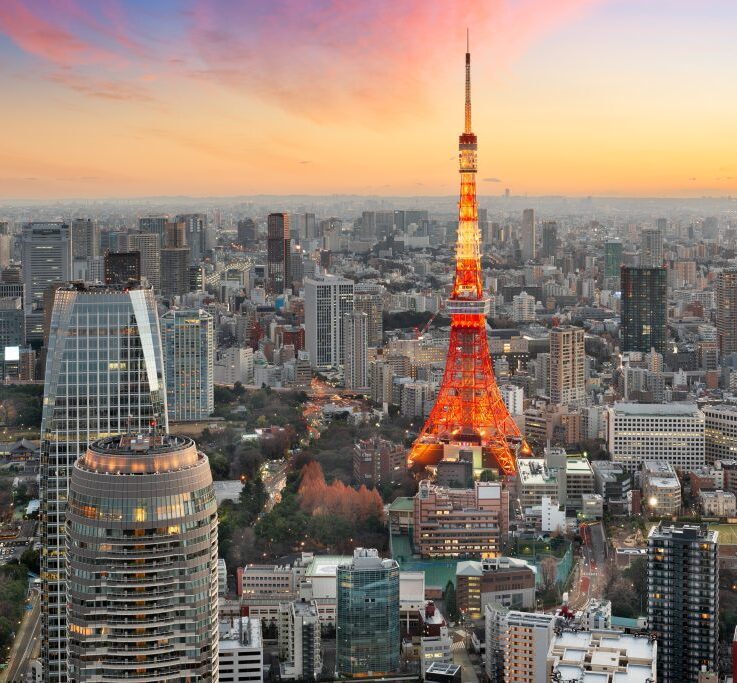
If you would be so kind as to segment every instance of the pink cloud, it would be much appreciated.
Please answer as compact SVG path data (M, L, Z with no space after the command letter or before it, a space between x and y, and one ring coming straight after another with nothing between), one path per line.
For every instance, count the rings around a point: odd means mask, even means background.
M536 40L605 0L467 0L463 2L445 2L374 0L370 2L337 0L273 0L269 3L227 0L197 0L192 12L191 40L205 67L191 71L193 77L220 82L272 102L289 111L319 121L333 121L349 116L365 121L426 108L433 81L452 64L462 65L461 47L466 26L471 28L472 49L477 56L488 51L487 59L498 67L519 57Z

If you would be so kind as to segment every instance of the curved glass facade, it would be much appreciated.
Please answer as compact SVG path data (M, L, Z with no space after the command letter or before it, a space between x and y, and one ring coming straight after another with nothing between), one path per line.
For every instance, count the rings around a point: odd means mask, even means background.
M66 656L67 645L64 526L70 475L73 463L86 451L88 443L102 437L145 428L153 421L167 428L163 362L156 304L153 291L146 287L128 289L100 286L68 286L55 291L47 358L41 438L41 577L43 582L42 625L42 653L45 679L54 683L67 680Z
M99 441L75 464L71 478L66 520L69 652L69 679L99 682L218 681L217 509L208 460L202 453L185 467L158 472L110 474L104 467L98 468L109 454L98 448ZM159 454L171 443L172 449L191 448L192 440L166 436L155 436ZM131 444L131 437L116 437L121 445ZM130 451L131 460L139 460L143 453ZM124 448L115 450L116 458L124 457Z

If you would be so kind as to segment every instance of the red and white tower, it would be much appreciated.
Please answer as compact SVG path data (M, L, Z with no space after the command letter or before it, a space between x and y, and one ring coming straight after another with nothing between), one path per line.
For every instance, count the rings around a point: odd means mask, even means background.
M480 242L476 188L477 156L477 136L472 132L471 116L470 53L467 47L466 59L465 128L459 139L459 155L461 179L455 277L452 293L445 306L451 317L451 332L445 372L436 403L427 421L409 453L409 465L434 465L446 456L467 447L481 454L483 467L496 468L503 474L513 474L516 469L514 451L515 444L522 443L522 434L507 409L496 382L487 338L486 319L490 309L490 300L483 292L480 257Z

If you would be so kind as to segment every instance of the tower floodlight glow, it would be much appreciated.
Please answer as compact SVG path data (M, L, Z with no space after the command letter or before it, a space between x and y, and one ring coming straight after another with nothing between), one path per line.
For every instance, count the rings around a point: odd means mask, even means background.
M515 442L527 449L519 429L509 413L495 379L486 330L486 318L490 309L490 299L484 295L482 284L476 184L477 160L477 136L472 132L471 107L470 53L467 36L467 51L465 57L465 126L459 138L460 192L455 281L446 307L451 316L451 332L445 371L436 402L420 434L411 449L408 458L409 465L434 465L443 458L446 446L452 446L454 451L464 447L481 447L484 467L498 468L503 475L513 474L516 469L514 450Z

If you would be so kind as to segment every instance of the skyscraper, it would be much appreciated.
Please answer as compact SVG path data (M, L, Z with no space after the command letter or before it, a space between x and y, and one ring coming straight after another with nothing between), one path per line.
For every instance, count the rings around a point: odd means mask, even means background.
M656 228L644 228L641 232L640 266L648 268L659 268L663 266L663 235L660 229Z
M369 386L368 369L368 342L368 317L366 313L355 310L344 314L343 321L344 367L344 385L346 389L367 390Z
M536 229L535 218L533 209L525 209L523 212L521 230L521 238L520 243L522 258L523 262L536 259Z
M161 293L164 298L170 299L175 296L180 296L189 291L189 273L190 251L186 244L186 227L184 223L176 222L174 223L166 223L164 235L164 245L161 250L161 266L160 270L161 284Z
M543 223L542 230L542 256L548 258L554 256L556 251L558 242L557 229L557 223L554 221L547 221Z
M256 241L256 223L250 218L246 218L238 221L237 228L238 242L241 246L246 247L253 246Z
M377 551L372 549L356 548L351 562L337 566L336 653L336 674L340 676L361 677L391 673L399 670L400 644L399 597L399 566L395 560L380 558Z
M126 251L139 251L141 263L140 262L141 275L145 277L151 285L156 293L160 292L161 281L160 277L161 265L161 239L158 234L138 232L139 233L130 233L126 235L123 241Z
M334 275L325 275L318 278L306 278L304 283L305 291L305 332L306 348L310 357L310 362L313 368L336 368L343 364L343 316L354 309L354 285L353 281Z
M384 286L377 284L359 282L355 284L354 293L354 309L365 313L368 317L368 330L367 343L369 347L381 347L383 340L383 298Z
M623 260L623 244L618 240L609 240L605 243L604 258L604 278L620 278L620 270Z
M621 271L621 323L620 334L622 351L640 351L646 353L653 349L661 353L666 352L667 338L667 272L664 267L648 268L622 266Z
M737 268L728 268L718 274L716 287L717 293L716 321L718 346L720 356L725 356L732 353L737 352Z
M290 228L289 215L285 213L273 213L268 215L267 231L267 292L277 295L283 294L285 289L291 286L291 270L290 265L291 251Z
M151 421L157 421L166 432L168 425L165 400L164 373L155 297L151 288L138 287L130 288L74 285L60 288L55 292L47 357L41 435L41 503L42 655L45 681L55 682L67 680L67 640L65 561L66 548L64 535L67 495L72 465L86 450L89 443L104 436L147 429Z
M153 215L139 218L139 230L144 233L159 235L160 244L164 244L165 240L165 227L169 220L169 215Z
M566 404L580 402L585 398L585 350L584 329L568 325L554 328L550 331L550 399L553 404Z
M665 683L679 683L685 681L696 681L703 667L717 673L719 661L719 587L718 532L709 530L707 525L687 524L679 525L662 521L658 526L652 528L648 537L647 592L647 612L649 629L658 635L657 662L658 681Z
M98 255L98 234L96 225L91 219L85 218L80 218L72 220L72 246L74 259L82 259L93 258Z
M77 682L123 680L134 683L157 681L218 681L218 640L217 507L208 459L189 437L165 435L151 429L146 432L112 436L93 442L72 468L66 521L68 594L69 680Z
M70 281L72 272L72 244L69 224L37 222L24 225L21 240L21 259L25 296L24 307L27 318L27 336L31 339L43 339L43 303L46 290L53 285Z
M176 216L175 221L178 223L184 223L186 236L186 244L189 245L190 253L190 262L195 264L203 259L208 248L207 239L207 218L205 214L199 213L183 214Z
M130 252L106 252L104 259L104 280L106 285L116 284L125 285L130 282L140 283L141 279L141 256L139 251L132 251Z
M192 421L204 419L211 415L214 410L214 318L203 309L197 310L170 310L161 317L161 328L165 369L168 412L170 419L177 421Z

